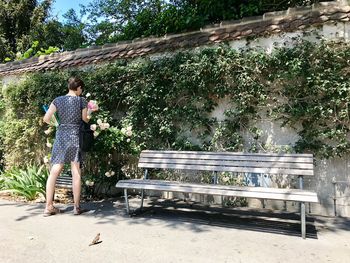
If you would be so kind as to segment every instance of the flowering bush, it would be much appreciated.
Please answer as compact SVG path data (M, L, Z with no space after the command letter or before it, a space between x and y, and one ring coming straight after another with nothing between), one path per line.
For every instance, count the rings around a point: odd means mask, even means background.
M132 126L128 126L124 127L117 124L112 126L104 119L99 118L101 116L96 116L96 118L93 117L91 121L95 136L95 142L93 151L86 156L84 173L87 179L85 182L85 190L91 193L108 192L109 189L115 185L118 180L126 176L125 171L123 171L123 166L129 162L133 155L136 155L140 150L135 141L133 135ZM98 117L95 124L94 120Z
M95 140L94 146L91 152L84 154L83 176L84 188L86 192L92 194L96 192L106 192L110 187L114 186L118 179L124 177L121 167L127 162L128 154L136 154L139 150L133 138L133 133L132 126L126 122L113 120L109 111L99 107L98 100L89 100L88 105L88 116L91 128L94 132ZM51 150L54 140L54 126L49 126L44 132L47 137L46 144L48 154L43 159L44 163L48 165L49 163ZM91 97L91 93L86 93L87 98ZM111 121L113 125L110 124Z

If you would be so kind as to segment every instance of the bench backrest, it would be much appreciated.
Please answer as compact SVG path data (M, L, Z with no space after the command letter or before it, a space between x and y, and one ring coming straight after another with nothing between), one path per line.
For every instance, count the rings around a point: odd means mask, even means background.
M185 151L162 151L146 150L141 152L138 167L143 168L159 168L168 169L189 170L210 171L221 172L225 171L230 172L257 173L276 174L314 176L313 161L313 154L286 154L264 153L223 152L207 152Z

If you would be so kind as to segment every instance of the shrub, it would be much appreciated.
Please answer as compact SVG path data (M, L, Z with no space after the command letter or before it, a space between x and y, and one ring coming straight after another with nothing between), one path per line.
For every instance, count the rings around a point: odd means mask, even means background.
M13 168L5 172L0 175L0 189L3 190L8 191L18 196L24 197L27 201L33 200L38 197L39 193L45 196L46 183L49 173L45 166L41 166L39 167L35 165L28 165L25 169Z

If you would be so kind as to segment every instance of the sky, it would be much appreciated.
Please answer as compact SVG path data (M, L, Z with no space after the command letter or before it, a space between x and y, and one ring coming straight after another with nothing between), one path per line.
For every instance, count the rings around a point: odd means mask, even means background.
M76 12L78 14L79 14L79 9L80 11L79 4L83 4L85 5L92 1L90 0L55 0L52 6L52 15L55 16L57 15L58 18L61 22L63 19L62 15L66 13L69 9L73 8Z

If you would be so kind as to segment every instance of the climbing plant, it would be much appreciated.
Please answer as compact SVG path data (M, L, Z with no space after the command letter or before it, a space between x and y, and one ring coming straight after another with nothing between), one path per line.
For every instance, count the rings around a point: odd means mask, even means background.
M51 149L46 146L53 138L53 133L48 137L44 132L47 128L42 122L42 104L49 104L55 97L66 93L66 81L70 75L79 75L86 83L85 94L98 101L100 108L99 113L92 118L91 123L101 122L110 124L108 129L100 132L93 153L87 157L90 171L95 176L100 175L102 180L113 182L112 172L119 177L130 175L127 168L133 158L137 157L141 149L151 149L257 151L282 151L311 152L322 158L341 156L349 152L349 104L350 98L349 65L350 45L345 42L329 42L313 43L301 41L292 48L277 48L271 55L259 50L237 51L225 45L175 53L158 59L140 58L130 61L122 60L106 65L96 66L82 70L67 70L32 73L27 75L23 80L2 88L0 132L2 157L6 167L23 166L30 161L41 162ZM267 120L295 130L298 135L297 141L289 145L269 145L263 140L264 132L257 124ZM213 113L224 101L227 106L223 113L225 118L219 118Z

